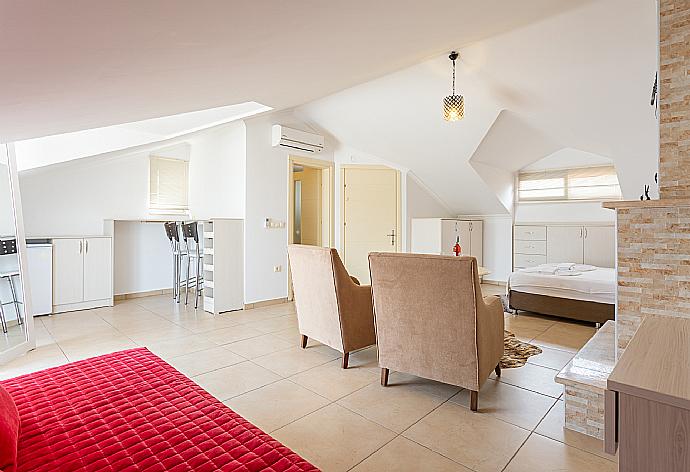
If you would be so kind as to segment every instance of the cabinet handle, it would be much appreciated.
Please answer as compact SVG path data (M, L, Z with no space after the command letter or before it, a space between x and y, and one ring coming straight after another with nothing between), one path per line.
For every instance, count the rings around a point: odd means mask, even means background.
M85 240L85 253L88 253L88 240Z
M588 237L588 233L587 228L584 228L584 237L586 238Z
M83 250L83 241L80 240L79 243L79 253L81 254Z
M580 228L580 238L584 237L583 236L583 230L584 229Z

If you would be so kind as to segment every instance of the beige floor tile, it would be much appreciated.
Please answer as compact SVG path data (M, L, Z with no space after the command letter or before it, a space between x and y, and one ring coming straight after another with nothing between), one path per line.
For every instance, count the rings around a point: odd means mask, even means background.
M545 472L617 472L617 465L613 462L545 437L533 434L515 456L505 470L507 472L532 472L536 471Z
M375 345L367 348L351 353L349 359L349 366L361 368L366 368L376 373L380 373L380 369L378 365L377 349Z
M493 472L502 470L528 436L530 432L485 414L475 413L452 402L447 402L404 432L404 436L467 467L479 472Z
M505 285L489 284L485 283L481 285L482 295L486 297L487 296L491 296L493 295L498 296L506 294L506 289Z
M424 393L433 395L447 399L458 393L461 389L460 387L431 380L405 373L392 371L389 375L389 387L402 387Z
M171 323L170 325L151 330L131 332L127 332L126 336L138 344L143 345L157 343L190 336L194 336L192 332L180 326Z
M176 357L168 358L167 362L181 372L190 377L196 376L245 361L245 358L222 347L216 347L214 348L195 352Z
M167 341L158 341L145 344L152 352L165 359L174 357L198 351L209 349L218 345L198 334L189 336L166 340Z
M184 318L174 318L170 320L175 323L195 333L200 334L208 333L236 326L238 325L231 321L219 317L211 318L186 317Z
M248 359L265 355L293 347L293 345L285 341L270 334L259 336L224 345L224 347Z
M291 380L333 401L337 400L370 384L378 381L378 376L374 373L366 369L349 367L348 369L341 369L341 360L335 360L325 364L303 372L289 378Z
M298 326L292 326L292 327L279 331L272 333L273 335L291 343L292 345L296 346L300 346L300 334Z
M558 374L557 370L551 369L528 363L521 367L510 369L503 369L500 381L506 383L556 398L557 398L563 393L563 386L555 382L554 378ZM495 373L490 375L490 379L496 379Z
M527 361L528 363L560 371L572 358L575 354L573 352L550 348L541 345L542 353L531 357Z
M334 356L330 356L320 352L294 347L264 356L253 359L253 362L266 368L284 377L288 377L298 373L326 363L334 359Z
M296 310L294 302L290 302L288 303L284 303L246 310L247 313L262 314L287 315L290 314L295 314Z
M246 419L266 432L269 433L290 423L329 404L330 401L288 380L281 380L230 399L223 402Z
M539 331L539 332L543 332L557 323L554 319L534 314L521 314L519 315L508 315L505 319L505 329L512 331L521 328Z
M325 471L334 472L346 471L353 467L395 437L394 433L336 404L332 404L273 432L272 436L316 466Z
M71 362L123 350L139 347L138 345L128 338L122 335L116 336L99 337L91 338L86 338L82 340L75 340L68 342L60 343L60 347L64 353Z
M279 376L249 361L243 362L196 376L192 379L199 385L218 399L222 401L272 383L281 379Z
M404 385L391 385L385 388L378 383L373 383L339 400L339 404L393 431L400 433L428 414L449 398L438 396Z
M6 379L38 371L52 367L63 365L70 362L56 343L35 349L13 360L6 364L0 365L0 379Z
M553 398L504 383L489 379L481 389L478 399L478 412L490 415L525 429L533 430L557 400ZM463 390L450 400L464 407L469 408L469 390Z
M247 326L266 333L272 333L296 327L298 325L296 317L288 316L279 316L281 317L272 318L256 322L246 323Z
M397 437L370 456L351 470L355 472L379 472L383 471L410 472L428 471L441 472L471 472L469 469L442 456L418 444L403 437Z
M592 327L571 323L558 322L543 333L533 339L532 343L542 346L574 352L576 352L583 347L586 342L593 336L596 330Z
M245 325L236 325L236 326L221 328L201 334L207 339L217 344L221 344L223 345L261 336L265 333Z
M284 315L283 313L279 313L263 311L261 310L251 309L249 310L240 310L222 314L221 317L239 324L243 324L261 321L279 317Z
M564 428L565 420L564 401L558 401L552 408L536 429L535 432L539 434L564 443L570 446L592 453L609 460L616 461L618 457L609 455L603 451L603 441L568 429Z

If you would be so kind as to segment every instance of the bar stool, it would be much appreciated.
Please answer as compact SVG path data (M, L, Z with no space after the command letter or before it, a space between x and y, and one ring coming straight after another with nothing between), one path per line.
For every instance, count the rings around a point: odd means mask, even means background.
M187 266L187 274L185 288L185 306L188 302L188 291L190 275L190 268L194 260L196 268L194 285L195 287L195 309L197 309L201 291L203 290L203 277L201 274L203 256L201 247L199 243L198 224L196 221L182 225L182 230L187 248L188 265ZM192 240L195 243L191 245Z
M183 258L188 255L185 247L183 249L179 235L179 228L177 222L166 222L164 224L166 235L170 241L172 257L173 257L173 297L179 304L180 298L181 273Z
M4 310L4 306L9 305L14 305L17 318L17 323L21 325L23 322L20 306L24 304L18 300L16 288L14 282L14 277L18 277L20 273L18 269L4 272L0 272L0 280L6 279L9 285L12 297L12 301L8 302L2 302L0 299L0 322L4 333L8 332ZM17 254L17 248L16 239L10 239L8 240L0 240L0 256L15 255Z

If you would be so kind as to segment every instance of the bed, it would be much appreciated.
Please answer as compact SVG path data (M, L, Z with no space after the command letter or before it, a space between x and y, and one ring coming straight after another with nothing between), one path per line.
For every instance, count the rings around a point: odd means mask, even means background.
M0 382L0 471L20 471L235 471L316 471L315 467L228 408L186 377L145 348L139 348L96 357ZM13 430L17 430L13 448L9 447ZM16 412L13 425L12 411Z
M511 274L508 284L509 307L517 311L521 310L602 324L606 321L615 318L616 269L595 267L594 270L577 271L578 275L561 275L541 272L536 268L519 270Z

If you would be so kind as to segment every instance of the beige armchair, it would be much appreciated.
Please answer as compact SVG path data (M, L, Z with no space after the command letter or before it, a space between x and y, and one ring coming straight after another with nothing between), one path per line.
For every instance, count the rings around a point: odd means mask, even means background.
M350 352L372 345L376 342L370 286L361 286L355 277L350 277L335 249L301 245L289 245L288 250L302 348L305 348L309 337L343 353L342 367L347 368Z
M471 391L470 408L476 412L478 392L492 371L500 375L499 361L504 351L504 315L501 300L497 297L483 298L479 281L477 261L472 257L454 257L412 254L372 253L369 258L374 303L379 365L381 369L381 384L386 387L390 369L462 387Z

